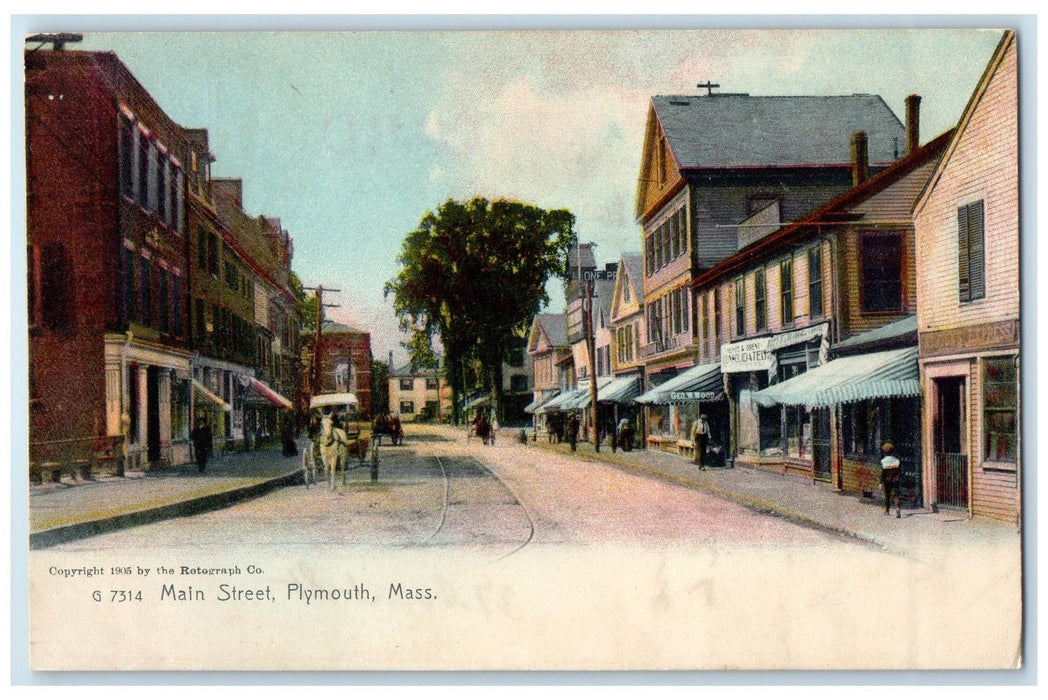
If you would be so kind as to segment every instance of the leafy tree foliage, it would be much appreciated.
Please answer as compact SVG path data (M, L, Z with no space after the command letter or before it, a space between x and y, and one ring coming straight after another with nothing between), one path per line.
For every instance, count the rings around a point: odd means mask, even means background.
M525 203L476 197L466 202L447 200L435 212L426 212L417 228L407 235L398 258L402 270L384 287L405 330L415 330L428 341L437 333L445 350L445 375L452 388L454 419L458 422L458 402L465 389L464 364L475 359L482 367L483 387L493 392L496 405L501 405L501 361L514 336L525 332L533 317L549 299L545 287L551 276L565 276L567 252L574 240L574 217L567 209L547 210ZM413 337L410 349L431 346Z

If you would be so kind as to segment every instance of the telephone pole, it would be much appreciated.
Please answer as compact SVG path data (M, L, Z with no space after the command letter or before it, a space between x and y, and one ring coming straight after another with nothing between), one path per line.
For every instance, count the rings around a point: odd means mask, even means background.
M600 437L598 423L598 400L597 375L595 357L595 341L593 325L593 295L594 279L585 280L585 296L583 308L587 350L589 363L592 427L592 435L595 453L600 451Z
M324 304L323 299L323 291L339 292L339 289L326 289L321 284L316 287L304 287L304 289L315 291L317 299L316 325L313 358L312 396L322 393L322 344L323 340L322 331L324 307L334 308L341 305L335 304Z

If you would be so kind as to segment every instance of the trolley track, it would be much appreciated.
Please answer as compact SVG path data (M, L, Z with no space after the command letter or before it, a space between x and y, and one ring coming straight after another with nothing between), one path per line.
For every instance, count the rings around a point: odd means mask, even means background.
M474 459L467 457L452 460L435 456L428 457L439 467L444 483L444 494L439 522L435 530L422 540L421 544L427 545L438 544L442 538L449 543L457 543L477 537L479 527L488 528L488 534L499 524L504 525L507 519L501 511L507 506L512 506L516 513L523 516L525 536L515 547L496 558L503 559L519 552L532 542L536 532L535 519L513 489L488 467ZM499 516L495 517L476 517L479 515ZM490 491L493 484L498 492ZM455 518L460 513L465 517Z

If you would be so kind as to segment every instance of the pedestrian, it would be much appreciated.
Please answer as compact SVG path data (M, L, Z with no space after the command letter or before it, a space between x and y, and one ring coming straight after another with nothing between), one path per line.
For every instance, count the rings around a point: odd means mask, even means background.
M706 471L706 458L710 429L705 413L700 415L693 425L694 462L702 471Z
M393 414L391 421L392 440L392 444L396 446L398 445L402 445L402 438L403 434L401 421L398 414Z
M898 492L900 468L901 464L899 459L894 454L894 445L889 441L882 444L881 477L881 482L883 486L885 495L885 514L889 514L893 497L898 501ZM897 508L896 517L901 517L901 511Z
M191 436L196 462L199 472L203 473L205 471L208 459L213 448L213 436L212 431L206 419L202 417L198 418L197 425L192 432Z
M623 417L619 422L617 428L618 438L618 442L623 451L631 451L632 448L630 430L630 423L627 417Z
M497 434L500 428L497 416L493 416L490 428L490 444L494 445L496 440Z
M297 445L295 441L294 429L292 425L292 418L290 414L283 416L283 424L281 436L282 440L282 452L283 456L294 456L298 454Z
M571 450L573 452L577 450L577 445L579 426L579 419L577 413L573 412L568 422L567 429Z

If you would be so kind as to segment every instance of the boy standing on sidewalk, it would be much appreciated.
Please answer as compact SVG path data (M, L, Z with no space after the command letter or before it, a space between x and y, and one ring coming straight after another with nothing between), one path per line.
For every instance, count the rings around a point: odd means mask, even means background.
M706 470L705 461L709 438L710 429L705 414L701 414L694 424L693 429L694 457L694 463L700 467L700 470Z
M894 445L890 442L885 442L882 446L882 452L883 456L881 462L882 469L881 476L881 481L883 485L885 496L885 514L889 514L893 496L898 500L898 490L900 466L900 462L898 458L894 456ZM901 517L901 513L897 510L897 517Z

